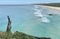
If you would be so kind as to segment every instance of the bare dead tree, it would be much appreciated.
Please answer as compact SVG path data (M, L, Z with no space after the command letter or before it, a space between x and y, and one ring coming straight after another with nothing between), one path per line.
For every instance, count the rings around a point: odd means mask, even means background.
M11 21L9 16L7 16L8 20L8 23L6 32L11 32Z
M11 35L11 21L9 16L7 16L8 20L8 23L6 31L6 38L4 39L10 39Z

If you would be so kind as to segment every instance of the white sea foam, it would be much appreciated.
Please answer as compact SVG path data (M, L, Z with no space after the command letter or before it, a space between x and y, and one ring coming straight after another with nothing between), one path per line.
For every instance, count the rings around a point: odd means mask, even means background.
M45 17L43 17L41 21L47 23L49 23L51 21Z
M37 13L34 15L38 17L43 17L43 16L40 12L39 14Z
M38 10L39 7L35 5L35 10L34 15L38 17L41 17L39 18L41 22L48 23L50 22L50 20L42 14L42 9L41 12L39 8Z
M38 5L34 5L34 6L36 9L40 7Z

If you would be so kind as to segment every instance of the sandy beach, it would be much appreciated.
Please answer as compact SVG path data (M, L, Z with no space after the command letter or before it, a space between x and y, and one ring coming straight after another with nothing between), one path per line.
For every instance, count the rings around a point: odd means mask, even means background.
M55 12L59 12L58 15L60 12L60 7L55 7L51 6L39 5L41 7L47 8L51 10L54 10Z

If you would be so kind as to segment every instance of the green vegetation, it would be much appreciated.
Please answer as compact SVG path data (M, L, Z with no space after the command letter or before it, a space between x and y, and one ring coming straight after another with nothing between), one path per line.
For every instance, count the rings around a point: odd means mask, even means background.
M60 3L47 3L43 4L35 4L38 5L42 5L51 6L56 7L60 7Z
M31 36L28 35L21 32L16 31L13 35L12 37L18 39L37 39L35 37Z
M8 36L7 33L3 32L0 33L0 39L38 39L34 37L23 33L21 32L15 31L17 32L12 33L11 32Z

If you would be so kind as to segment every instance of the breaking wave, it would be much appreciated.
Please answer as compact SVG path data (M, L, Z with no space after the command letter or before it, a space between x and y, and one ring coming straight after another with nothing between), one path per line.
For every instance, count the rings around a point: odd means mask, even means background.
M40 10L38 5L33 6L35 7L34 11L35 9L34 15L39 18L40 21L45 23L49 23L50 21L47 17L42 14L42 10L41 8Z

